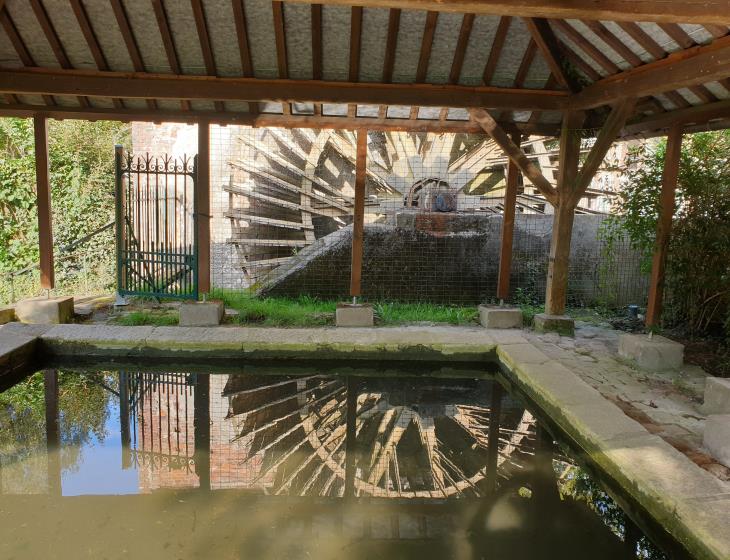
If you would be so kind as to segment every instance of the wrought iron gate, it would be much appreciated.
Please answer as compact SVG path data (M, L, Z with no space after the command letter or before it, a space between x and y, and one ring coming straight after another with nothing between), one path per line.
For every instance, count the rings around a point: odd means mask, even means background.
M134 155L117 146L115 154L116 175L117 286L119 294L188 299L198 299L198 269L196 189L197 169L197 156L177 158L169 156Z

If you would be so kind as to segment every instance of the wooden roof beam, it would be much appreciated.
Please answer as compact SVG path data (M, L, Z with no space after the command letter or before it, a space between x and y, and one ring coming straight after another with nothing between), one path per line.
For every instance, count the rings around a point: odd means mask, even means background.
M427 13L422 40L415 80L416 83L424 83L426 80L435 31L438 19L438 12L431 11ZM410 118L414 119L418 118L419 106L411 106Z
M474 13L478 15L501 15L508 14L519 17L537 17L563 19L584 19L618 21L636 21L730 25L730 11L727 0L687 0L680 2L661 0L595 0L591 2L577 2L573 0L368 0L358 0L357 4L365 7L394 8L412 10L427 10L463 13ZM352 6L352 0L323 0L323 4ZM291 0L295 2L308 3L308 0Z
M628 97L642 97L693 86L708 82L725 78L730 74L730 36L714 40L710 45L699 46L671 54L663 59L604 78L589 86L579 93L573 96L571 106L580 109L587 109L613 103Z
M484 68L482 80L485 85L489 85L493 78L508 32L512 18L508 16L501 17L493 40L488 58Z
M369 117L321 117L302 115L260 114L229 112L166 110L98 108L93 106L87 109L74 106L49 107L37 105L13 104L0 104L0 116L27 117L42 113L49 118L63 119L103 120L196 123L202 118L214 123L237 124L260 127L339 129L352 130L362 128L370 130L424 132L478 133L483 131L479 125L469 121L448 120L443 122L437 120L385 119ZM534 134L544 136L555 136L558 132L558 126L553 124L499 123L502 128L511 132L519 131L525 134Z
M568 92L545 90L523 90L480 86L476 87L455 85L358 83L325 81L240 78L141 73L105 72L82 70L31 69L0 69L0 92L27 94L85 95L92 97L109 97L113 95L124 98L159 99L242 100L299 101L333 103L351 103L470 107L491 107L497 109L530 110L563 110L569 106L570 98Z
M470 109L470 114L473 120L481 126L484 130L517 166L523 174L545 197L547 201L554 205L558 202L558 192L544 176L536 165L532 163L520 147L516 145L500 125L485 109Z
M36 67L35 62L22 39L16 27L4 5L0 6L0 23L6 32L17 55L23 65L27 67ZM44 95L43 98L45 104L51 106L56 104L52 96ZM7 96L11 102L18 102L17 97L11 94Z

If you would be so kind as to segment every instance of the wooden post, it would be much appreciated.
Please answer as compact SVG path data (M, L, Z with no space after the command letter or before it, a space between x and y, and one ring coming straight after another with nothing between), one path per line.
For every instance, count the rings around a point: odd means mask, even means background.
M40 282L43 289L53 289L55 285L52 224L50 178L47 121L45 115L35 115L34 120L35 152L37 211L38 220L39 240Z
M198 270L198 293L207 294L210 290L210 163L210 123L206 120L199 120L198 125L198 148L196 192Z
M353 298L361 295L361 281L363 252L364 218L365 188L367 157L367 141L368 135L367 130L360 129L357 134L356 171L352 242L351 273L350 294Z
M509 296L511 266L512 264L512 255L516 200L519 175L519 170L516 164L510 158L508 161L504 202L503 222L501 235L500 256L498 276L497 297L501 300L507 300ZM520 133L513 133L512 138L515 145L519 147L521 141L521 137Z
M580 151L580 137L576 130L582 122L583 116L577 113L567 113L564 118L560 141L558 185L558 200L554 207L554 214L549 259L545 306L547 315L562 315L565 311L569 260L574 214L581 192L576 189Z
M666 258L670 238L675 202L675 193L678 177L682 138L682 129L681 125L675 125L669 130L664 164L655 247L653 258L646 318L646 327L658 325L661 316Z

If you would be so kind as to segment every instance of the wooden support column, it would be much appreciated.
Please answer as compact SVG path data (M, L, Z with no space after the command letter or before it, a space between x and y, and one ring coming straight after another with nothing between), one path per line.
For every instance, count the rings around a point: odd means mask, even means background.
M500 255L498 278L497 297L501 300L507 300L509 296L512 255L516 200L519 177L519 169L513 161L509 158L507 170L502 230L501 234ZM521 142L521 137L520 133L514 133L511 139L518 148Z
M648 303L646 317L646 326L650 327L659 324L662 308L664 282L666 258L670 237L675 204L675 193L678 177L682 138L682 126L676 125L669 130L663 172L662 185L656 234L655 248L653 258Z
M210 219L211 215L210 208L210 122L206 120L199 120L198 125L198 145L197 168L196 195L198 262L198 290L200 294L207 294L210 290Z
M357 134L356 171L352 242L351 273L350 294L353 298L361 295L361 284L364 230L364 216L365 188L367 157L367 141L368 135L367 130L360 129Z
M43 289L53 289L55 285L53 243L50 178L48 143L47 119L44 115L35 115L34 120L35 155L37 208L39 240L40 282Z
M559 150L558 199L554 207L553 225L550 249L545 303L546 313L550 315L562 315L565 310L570 249L575 210L578 200L575 192L580 152L580 136L577 130L582 123L582 115L574 113L567 113L564 118L561 133Z

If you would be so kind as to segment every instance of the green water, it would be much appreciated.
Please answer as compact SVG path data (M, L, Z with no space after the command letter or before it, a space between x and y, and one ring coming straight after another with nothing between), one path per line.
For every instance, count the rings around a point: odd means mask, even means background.
M0 393L0 558L287 558L569 559L664 558L663 554L556 440L561 439L484 371L459 370L458 378L395 376L398 366L381 366L387 377L377 376L378 368L359 371L346 364L291 369L275 364L241 367L238 373L200 373L145 371L142 365L122 371L74 371L45 370Z

